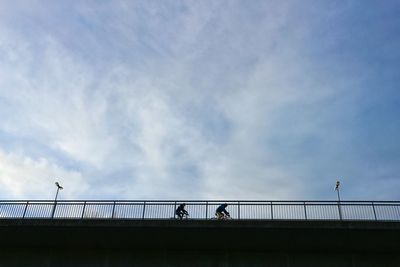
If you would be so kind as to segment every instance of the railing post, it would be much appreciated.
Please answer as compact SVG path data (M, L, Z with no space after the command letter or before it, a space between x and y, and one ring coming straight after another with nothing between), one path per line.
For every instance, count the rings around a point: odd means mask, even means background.
M271 220L275 219L274 218L273 213L273 203L271 200L270 204L271 202Z
M208 201L206 201L206 214L205 218L207 221L208 217Z
M240 201L238 201L238 218L240 221Z
M174 220L176 217L177 203L175 200L174 205Z
M377 221L377 218L375 208L373 200L372 203L371 201L372 205L374 216L375 221Z
M56 207L57 203L57 199L56 201L55 199L53 209L52 210L51 219L55 218L54 217Z
M397 213L398 219L397 217L398 222L400 219L399 204L398 203L394 205L396 206L394 206Z
M84 201L84 204L82 212L81 219L85 218L84 217L85 210L86 206L86 201Z
M30 201L27 201L25 206L22 218L25 218L26 213L29 202Z
M142 220L144 220L145 215L146 201L144 201L143 206Z
M113 205L112 214L111 218L113 219L114 217L115 207L116 203L114 200Z
M306 203L304 202L303 201L304 209L305 220L307 220L307 214L306 207Z
M338 201L338 206L339 218L341 222L342 220L342 214L340 201Z

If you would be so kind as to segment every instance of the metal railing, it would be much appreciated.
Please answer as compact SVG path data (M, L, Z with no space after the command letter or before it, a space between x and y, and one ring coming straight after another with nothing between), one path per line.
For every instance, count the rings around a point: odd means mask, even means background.
M122 219L133 219L137 220L152 219L169 219L176 218L175 211L179 204L186 203L186 209L190 215L189 219L204 220L214 219L216 208L222 203L228 203L227 207L232 219L239 220L339 220L392 221L400 221L400 201L280 201L154 201L110 201L104 200L100 201L94 200L79 201L75 200L71 201L61 200L56 202L45 200L19 201L13 200L9 201L0 201L0 219L111 219L115 220Z

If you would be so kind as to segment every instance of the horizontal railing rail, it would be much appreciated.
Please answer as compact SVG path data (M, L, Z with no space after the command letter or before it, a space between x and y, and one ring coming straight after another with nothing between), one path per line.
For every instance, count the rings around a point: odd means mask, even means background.
M1 200L0 205L0 219L110 219L114 220L123 219L141 220L150 219L173 219L177 218L175 211L181 203L187 203L185 208L189 213L189 219L208 220L215 219L215 211L223 202L228 204L227 209L233 220L336 220L395 221L400 221L400 201L281 201L221 200L192 200L188 201L176 200L62 200L55 201L42 200Z

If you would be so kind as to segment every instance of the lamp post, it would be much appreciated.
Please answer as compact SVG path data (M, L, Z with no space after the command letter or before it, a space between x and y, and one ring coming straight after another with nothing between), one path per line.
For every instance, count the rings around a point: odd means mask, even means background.
M63 188L58 182L55 182L55 184L57 187L56 195L55 197L54 204L51 216L51 218L54 218L55 209L56 207L57 199L59 191L60 190L64 189Z
M336 182L335 191L337 191L338 201L338 205L339 217L341 221L342 219L342 214L340 202L341 202L340 197L340 181L338 181Z

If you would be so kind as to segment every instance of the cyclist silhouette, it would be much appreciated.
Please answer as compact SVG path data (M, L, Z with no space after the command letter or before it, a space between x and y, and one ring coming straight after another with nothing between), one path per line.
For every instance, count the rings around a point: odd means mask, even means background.
M227 212L226 207L229 205L226 203L221 205L216 209L216 211L215 216L216 214L217 219L221 219L225 217L225 216L230 217L230 215L228 211Z
M182 204L180 204L176 210L176 212L175 212L177 216L181 219L182 219L184 215L189 215L189 214L185 209L186 204L184 203Z

